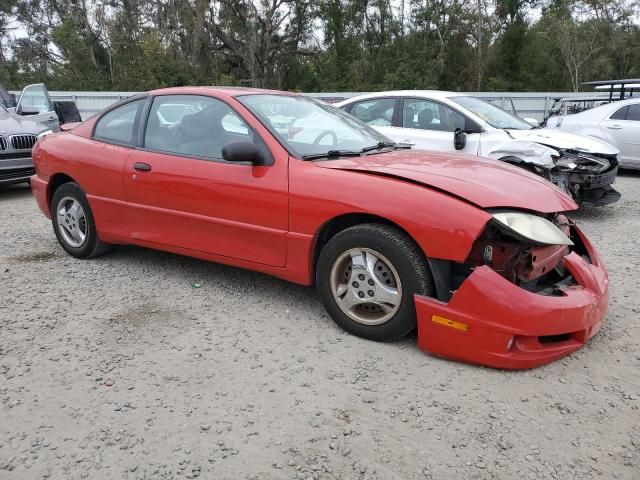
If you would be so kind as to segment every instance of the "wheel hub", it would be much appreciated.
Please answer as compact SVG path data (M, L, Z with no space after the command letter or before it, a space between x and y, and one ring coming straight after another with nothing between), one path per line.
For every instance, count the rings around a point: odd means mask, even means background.
M391 263L382 255L374 250L363 248L354 248L344 253L335 261L331 271L331 290L336 302L343 312L357 322L368 325L379 325L391 319L398 309L402 299L402 293L399 275Z
M87 223L85 213L81 204L74 197L64 197L58 202L57 211L57 216L58 230L65 243L72 247L77 248L81 247L86 240L87 232Z

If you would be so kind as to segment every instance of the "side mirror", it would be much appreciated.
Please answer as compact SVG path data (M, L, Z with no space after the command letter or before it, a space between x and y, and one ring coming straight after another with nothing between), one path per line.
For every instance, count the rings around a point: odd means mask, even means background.
M263 154L253 142L249 141L230 141L223 146L221 151L223 159L230 162L250 163L256 165L262 165L267 164Z
M37 107L27 106L21 106L17 109L16 113L19 115L28 116L32 115L36 115L40 113L38 108Z
M539 124L538 120L528 117L524 117L523 120L530 125L534 127L538 127L539 125Z
M454 132L454 146L456 150L461 150L465 148L466 144L466 135L462 129L458 128L456 128Z

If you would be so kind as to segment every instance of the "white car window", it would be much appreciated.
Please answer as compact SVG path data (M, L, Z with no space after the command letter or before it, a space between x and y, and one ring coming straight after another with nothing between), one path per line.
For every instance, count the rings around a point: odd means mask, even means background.
M452 109L438 102L421 99L405 99L403 103L403 127L419 129L452 132L457 128L464 128L465 124L465 117Z
M640 121L640 104L633 104L635 105L630 105L629 104L627 113L626 120L633 121Z
M351 110L350 113L357 118L366 123L373 126L391 126L392 124L396 100L392 98L380 98L356 103Z
M627 112L629 108L628 106L625 106L615 111L610 117L610 119L617 120L625 120L627 117Z

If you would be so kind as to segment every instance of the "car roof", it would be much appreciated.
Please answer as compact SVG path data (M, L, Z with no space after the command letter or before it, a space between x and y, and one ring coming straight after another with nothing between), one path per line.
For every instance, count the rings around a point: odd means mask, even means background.
M275 90L253 88L245 87L223 86L185 86L181 87L172 87L153 90L148 93L152 95L185 94L210 94L215 93L222 94L233 97L242 95L253 94L263 94L282 95L289 96L298 94L291 92L287 92Z
M640 103L640 97L632 97L632 98L624 100L615 101L608 103L584 110L580 112L573 114L568 115L571 116L578 116L583 119L591 116L598 117L602 115L606 115L615 111L627 105L631 105Z
M346 99L342 103L348 103L356 99L374 98L394 96L411 97L426 97L440 100L456 96L468 96L464 93L447 91L435 90L398 90L394 91L390 91L376 92L360 95Z

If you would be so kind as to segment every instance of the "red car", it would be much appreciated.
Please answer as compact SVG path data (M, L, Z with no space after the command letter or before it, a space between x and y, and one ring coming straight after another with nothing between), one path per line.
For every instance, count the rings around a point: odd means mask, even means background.
M315 285L326 310L343 329L367 339L386 341L404 336L417 327L419 347L440 356L501 368L527 368L547 363L578 349L598 331L605 315L608 298L608 278L600 257L582 232L562 213L576 209L575 203L546 180L504 163L463 155L410 150L393 142L344 112L304 96L280 92L247 89L195 87L158 90L127 99L91 119L40 139L34 148L36 174L30 182L40 209L52 220L54 232L63 248L75 258L99 256L110 244L135 244L264 272L303 285Z

